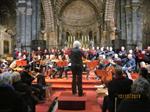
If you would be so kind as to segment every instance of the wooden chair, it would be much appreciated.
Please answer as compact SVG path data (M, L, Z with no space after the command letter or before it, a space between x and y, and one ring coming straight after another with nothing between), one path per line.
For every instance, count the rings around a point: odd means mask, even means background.
M95 74L95 72L94 72L99 62L98 60L92 60L94 61L88 62L86 63L87 69L87 80L89 78L90 74L96 75Z

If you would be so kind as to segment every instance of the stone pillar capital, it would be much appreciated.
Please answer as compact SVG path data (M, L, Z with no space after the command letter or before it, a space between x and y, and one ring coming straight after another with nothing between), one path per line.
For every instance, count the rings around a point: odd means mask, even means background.
M131 6L132 5L128 4L126 5L125 6L126 11L127 10L131 10Z
M140 7L140 3L139 2L137 3L132 3L132 9L133 11L137 11Z
M28 15L32 15L32 8L27 8L27 10L26 14Z
M19 7L18 10L20 13L24 15L25 13L26 7Z

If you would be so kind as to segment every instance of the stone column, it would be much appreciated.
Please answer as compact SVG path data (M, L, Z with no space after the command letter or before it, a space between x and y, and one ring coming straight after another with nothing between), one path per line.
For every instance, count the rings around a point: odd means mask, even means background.
M41 5L40 0L32 0L32 11L33 9L32 16L32 40L38 40L39 39L40 27L41 22L39 21L41 20L40 17L41 16L40 12L41 10L40 9Z
M21 20L20 21L20 28L19 26L20 30L20 34L21 46L21 50L23 48L24 49L26 45L26 14L25 16L26 12L26 7L19 7L19 10L21 14L20 15Z
M132 35L133 43L135 44L136 43L137 35L137 10L139 6L137 5L138 4L133 2L132 5Z
M143 26L142 22L143 18L142 15L141 6L138 12L137 11L138 15L137 13L138 18L137 22L138 20L137 27L138 31L136 32L138 33L137 38L137 42L136 42L138 47L142 49L142 42L143 30L142 32Z
M135 44L134 48L137 44L139 47L142 47L142 21L141 20L142 18L140 13L142 12L139 11L140 7L140 3L139 2L141 1L137 0L133 0L132 3L132 30L133 28L132 34L134 44L133 42L134 46Z
M32 39L31 35L32 33L32 29L30 28L32 28L31 24L32 26L31 21L32 13L31 2L31 1L28 1L27 3L26 16L26 47L27 51L29 51L30 53L31 47L31 43Z
M63 33L62 32L62 27L60 25L60 24L57 26L59 35L58 40L58 46L59 44L62 48L62 44L61 41Z
M101 39L100 32L100 25L97 29L96 37L97 45L98 46L100 46Z
M126 40L126 29L125 28L126 22L125 18L126 20L125 15L125 7L124 9L125 4L125 0L121 0L120 3L121 1L120 8L120 17L121 21L120 25L121 31L120 39Z
M132 20L131 22L132 16L132 12L130 11L132 11L130 3L130 0L127 0L126 7L125 5L126 15L126 35L127 33L126 42L127 40L126 45L127 49L131 49L132 39Z
M21 22L20 24L21 20L21 15L20 17L21 14L18 8L16 10L17 15L16 20L16 33L17 31L16 38L16 47L20 52L21 48L21 37L20 39L21 33L21 28L20 30L21 26Z

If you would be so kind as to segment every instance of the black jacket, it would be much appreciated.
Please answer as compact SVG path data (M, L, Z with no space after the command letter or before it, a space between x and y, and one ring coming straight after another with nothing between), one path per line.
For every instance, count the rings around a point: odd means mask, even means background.
M73 48L71 51L71 53L69 57L70 57L71 62L71 66L77 66L75 65L79 66L82 66L83 65L82 58L83 57L85 57L84 53L83 52L83 51L78 48Z
M114 99L115 96L121 94L129 94L131 91L132 80L122 77L122 78L113 79L113 80L108 83L108 93L110 98Z
M119 97L126 94L129 94L131 91L132 80L125 78L121 77L123 78L120 78L114 79L108 83L108 108L110 112L114 112L115 104L114 106L115 102L115 98L117 98L117 108L120 103L122 99L122 97Z
M122 101L118 108L117 112L150 112L150 100L135 99L129 99L131 100L126 100Z

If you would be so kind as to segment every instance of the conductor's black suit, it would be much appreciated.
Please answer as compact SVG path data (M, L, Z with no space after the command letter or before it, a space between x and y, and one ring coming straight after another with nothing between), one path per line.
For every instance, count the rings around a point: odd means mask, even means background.
M77 87L78 89L78 95L81 96L83 95L82 82L82 72L83 66L82 57L85 57L83 51L81 50L77 47L73 48L71 51L70 58L71 64L71 68L73 76L72 81L72 93L75 94L77 93Z

